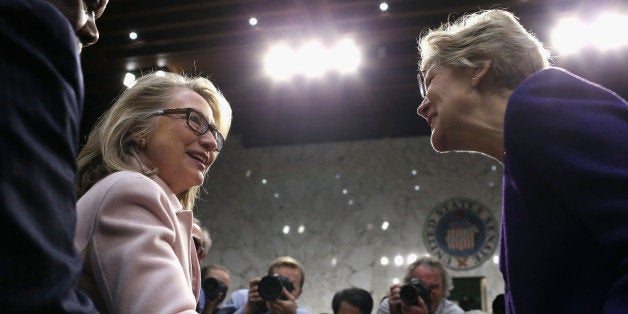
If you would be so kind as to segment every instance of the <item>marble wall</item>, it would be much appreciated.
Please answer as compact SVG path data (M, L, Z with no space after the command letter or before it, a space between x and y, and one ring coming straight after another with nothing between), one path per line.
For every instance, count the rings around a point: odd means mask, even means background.
M252 148L245 148L237 136L232 136L213 167L205 185L206 192L194 211L211 233L214 244L203 264L216 263L227 266L231 271L232 282L230 291L248 286L250 278L265 275L270 262L279 256L288 255L300 260L306 271L304 290L298 302L312 313L331 313L331 299L336 291L353 285L370 291L377 304L395 280L402 280L408 260L428 253L423 237L425 218L436 205L452 197L465 197L477 200L491 210L497 222L501 221L501 184L502 168L499 163L485 156L459 153L439 154L432 150L428 137L412 137L350 142ZM485 277L487 284L487 302L491 301L505 286L492 257L479 266L465 271L449 271L453 277ZM386 258L390 263L381 265Z

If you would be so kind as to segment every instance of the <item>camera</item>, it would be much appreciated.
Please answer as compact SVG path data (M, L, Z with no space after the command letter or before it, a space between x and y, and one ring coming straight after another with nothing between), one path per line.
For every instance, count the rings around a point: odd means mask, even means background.
M217 300L221 292L223 300L226 295L228 288L222 281L214 277L208 277L202 281L202 286L206 299L212 301Z
M260 297L266 301L273 301L281 297L282 300L286 300L286 297L282 295L282 290L284 286L288 292L292 292L294 290L294 286L291 281L287 278L278 274L270 275L264 276L261 280L258 285L258 292Z
M419 295L423 301L428 309L429 311L431 303L430 294L430 290L427 285L417 278L412 278L409 283L402 286L400 292L400 297L402 301L405 305L419 305L418 300Z

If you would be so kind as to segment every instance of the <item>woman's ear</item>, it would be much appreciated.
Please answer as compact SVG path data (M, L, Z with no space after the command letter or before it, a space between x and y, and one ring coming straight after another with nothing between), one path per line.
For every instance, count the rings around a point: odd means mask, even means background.
M486 76L491 66L491 61L484 61L480 67L474 70L473 75L472 82L473 87L477 87L482 79Z
M137 132L134 132L131 136L131 137L133 141L137 146L141 148L145 148L147 143L147 138L141 135Z

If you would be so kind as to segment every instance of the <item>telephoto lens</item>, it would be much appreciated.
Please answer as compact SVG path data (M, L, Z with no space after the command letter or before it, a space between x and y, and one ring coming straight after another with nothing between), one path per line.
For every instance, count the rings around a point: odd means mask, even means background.
M409 283L401 287L400 296L403 303L408 306L413 305L419 306L418 297L420 296L429 311L431 303L430 295L430 291L426 284L417 278L412 278Z
M287 278L278 274L277 274L270 276L271 275L264 276L261 280L258 285L258 292L261 298L267 301L273 301L281 297L282 300L286 300L286 297L282 295L282 289L285 287L288 292L292 292L294 289L292 282Z
M217 300L221 292L223 298L225 297L227 292L228 288L222 281L214 277L208 277L202 281L202 286L204 294L207 299L212 301Z

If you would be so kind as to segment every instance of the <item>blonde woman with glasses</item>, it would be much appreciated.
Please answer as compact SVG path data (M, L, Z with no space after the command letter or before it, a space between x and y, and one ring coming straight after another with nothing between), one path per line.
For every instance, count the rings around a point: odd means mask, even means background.
M191 78L168 72L165 76L150 74L140 78L134 86L123 93L113 105L96 123L78 157L77 202L78 217L75 244L83 261L83 270L77 285L92 298L98 310L104 313L194 313L200 290L200 270L192 233L202 232L193 223L192 207L208 171L222 148L231 123L231 107L219 90L207 79L199 77Z

